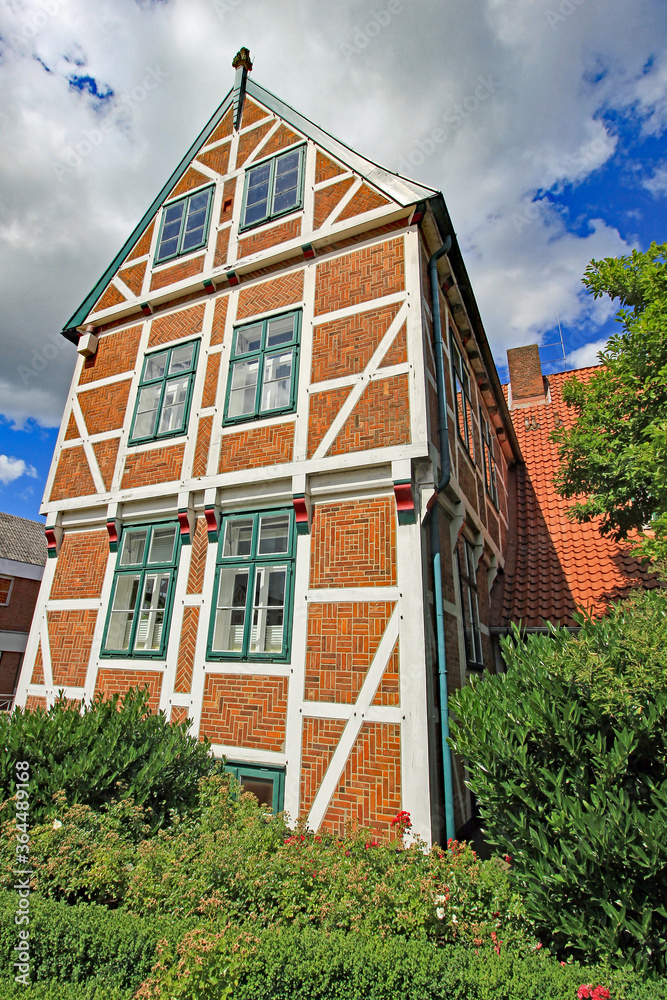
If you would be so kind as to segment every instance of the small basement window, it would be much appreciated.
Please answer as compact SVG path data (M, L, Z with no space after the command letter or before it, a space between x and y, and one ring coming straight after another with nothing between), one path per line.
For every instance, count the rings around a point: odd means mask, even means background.
M228 762L224 769L233 774L238 781L243 791L253 793L260 804L275 813L282 811L284 804L284 770L277 768L272 768L255 765L243 764Z

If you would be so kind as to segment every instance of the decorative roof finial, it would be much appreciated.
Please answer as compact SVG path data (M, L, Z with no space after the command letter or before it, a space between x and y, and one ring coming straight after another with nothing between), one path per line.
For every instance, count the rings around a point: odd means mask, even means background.
M248 72L252 71L253 65L248 48L242 47L235 56L232 62L232 68L237 69L241 66L245 68Z

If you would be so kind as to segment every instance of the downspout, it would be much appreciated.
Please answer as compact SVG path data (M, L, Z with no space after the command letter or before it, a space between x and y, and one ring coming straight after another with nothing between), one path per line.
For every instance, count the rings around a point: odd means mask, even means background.
M443 244L430 258L428 268L432 300L432 313L434 333L437 388L439 447L441 467L439 479L436 485L436 500L432 510L430 523L434 586L434 598L436 617L437 657L441 731L441 747L444 781L445 825L447 842L455 837L454 802L451 752L448 741L449 725L446 653L438 505L437 494L448 485L451 476L442 334L440 314L437 261L451 249L451 237L447 236Z

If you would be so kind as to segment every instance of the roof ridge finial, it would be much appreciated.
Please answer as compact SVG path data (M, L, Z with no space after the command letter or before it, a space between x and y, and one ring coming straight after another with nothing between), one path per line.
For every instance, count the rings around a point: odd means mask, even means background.
M242 66L248 72L252 71L253 65L250 56L249 48L242 47L238 52L232 61L232 66L235 70Z
M239 130L240 126L245 97L247 73L252 70L253 66L248 48L242 47L233 59L232 64L236 71L233 96L233 126L235 130Z

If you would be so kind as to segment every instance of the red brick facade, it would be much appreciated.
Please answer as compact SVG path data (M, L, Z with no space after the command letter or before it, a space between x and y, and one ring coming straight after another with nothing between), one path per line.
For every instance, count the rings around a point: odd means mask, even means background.
M212 742L280 751L284 750L288 680L283 677L259 677L210 674L206 677L201 719L201 730Z
M314 509L312 531L311 585L314 588L323 587L365 587L394 585L396 581L396 526L393 500L379 499L364 501L316 505Z

